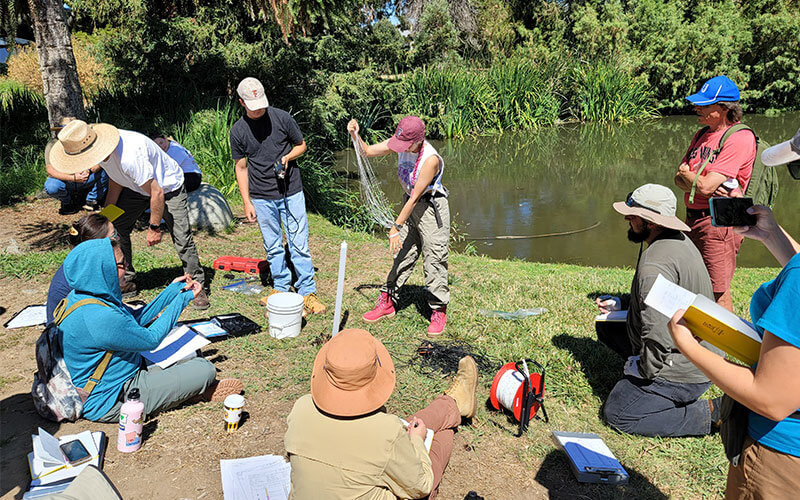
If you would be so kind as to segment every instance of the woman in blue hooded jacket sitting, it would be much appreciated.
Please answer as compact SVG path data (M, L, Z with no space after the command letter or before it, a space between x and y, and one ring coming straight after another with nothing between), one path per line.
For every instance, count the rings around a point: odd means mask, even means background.
M145 369L140 352L154 350L175 325L182 311L201 290L201 285L186 277L178 278L146 306L134 312L123 305L120 284L124 278L125 264L122 252L115 241L105 238L83 242L69 253L63 264L64 274L69 285L74 289L67 297L67 307L82 299L93 298L102 301L105 305L90 303L77 308L59 324L63 335L64 358L75 387L83 387L108 350L113 353L106 370L84 404L83 416L89 420L105 422L117 422L124 397L131 388L138 388L145 407L145 415L150 415L176 406L190 398L200 395L210 400L220 401L230 394L242 392L242 383L235 379L215 380L216 371L212 363L199 357L180 362L163 370L154 365Z

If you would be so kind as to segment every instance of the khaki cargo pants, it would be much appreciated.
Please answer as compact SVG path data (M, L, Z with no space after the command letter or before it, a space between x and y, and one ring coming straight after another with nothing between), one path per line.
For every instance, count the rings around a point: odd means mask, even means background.
M429 304L432 309L437 310L448 304L450 299L448 280L448 263L450 228L450 215L447 197L440 197L420 199L400 233L402 245L394 261L393 266L381 291L386 292L397 302L396 292L408 279L421 252L423 260L423 268L426 287L430 295ZM441 222L441 228L438 223L433 203L438 209Z

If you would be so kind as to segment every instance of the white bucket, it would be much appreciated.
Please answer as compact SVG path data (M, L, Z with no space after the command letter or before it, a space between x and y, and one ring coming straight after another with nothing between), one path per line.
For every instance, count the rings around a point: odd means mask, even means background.
M298 336L301 330L302 322L302 313L304 305L304 297L300 294L289 292L281 292L269 296L267 302L267 309L270 335L275 338L280 339Z

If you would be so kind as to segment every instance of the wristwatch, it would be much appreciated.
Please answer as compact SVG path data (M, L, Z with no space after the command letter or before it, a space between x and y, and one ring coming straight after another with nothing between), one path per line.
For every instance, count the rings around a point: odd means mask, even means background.
M159 224L149 224L149 229L155 231L160 231L161 229Z
M399 231L401 231L403 229L403 225L397 224L398 223L393 223L393 227Z

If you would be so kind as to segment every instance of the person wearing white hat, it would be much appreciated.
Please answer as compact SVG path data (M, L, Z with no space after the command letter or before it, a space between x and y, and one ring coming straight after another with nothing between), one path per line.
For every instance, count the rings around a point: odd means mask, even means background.
M240 104L246 113L230 129L230 142L236 177L247 220L259 224L273 280L273 290L269 293L286 292L293 286L305 299L303 314L324 313L327 308L317 299L313 265L308 242L308 223L301 176L296 161L306 150L306 144L301 131L293 117L285 111L269 105L263 86L256 78L249 77L242 80L237 88ZM297 274L297 281L292 284L283 244L284 230L292 264Z
M776 278L761 285L752 296L750 303L750 317L761 340L758 363L748 367L713 356L699 343L683 319L684 310L678 310L669 323L669 328L676 347L716 385L725 393L733 408L721 434L729 462L725 499L795 498L800 488L800 330L797 319L797 311L800 306L800 245L779 225L768 207L757 205L747 210L757 217L755 225L733 228L738 234L762 242L783 268ZM762 154L762 161L767 167L787 164L794 179L800 179L800 163L790 164L800 161L800 130L792 139L767 149Z
M50 160L55 168L66 173L79 172L98 164L105 170L110 179L105 205L114 204L125 212L113 221L124 256L127 268L123 293L135 292L136 288L133 282L135 271L132 264L131 232L138 217L150 207L149 227L147 231L146 240L148 246L156 245L162 241L161 222L162 216L170 232L176 251L183 264L184 272L200 283L204 284L204 274L193 239L188 215L187 198L182 169L156 143L146 136L137 132L118 129L111 124L99 123L90 125L81 120L74 120L65 126L58 135L58 141L50 151ZM193 305L195 309L207 309L209 305L207 293L203 290L195 297Z
M697 294L713 299L711 282L699 251L685 234L690 228L675 216L677 199L669 188L655 184L646 184L631 192L624 201L614 203L613 208L629 222L628 239L634 243L647 244L647 248L641 251L632 283L624 330L602 330L598 321L598 339L627 360L622 378L613 388L604 405L604 414L609 425L622 432L650 436L693 436L709 434L718 422L720 405L712 401L698 399L711 385L707 377L676 350L667 328L667 318L645 304L644 300L659 275ZM621 301L618 297L602 296L595 300L602 314L621 309Z

